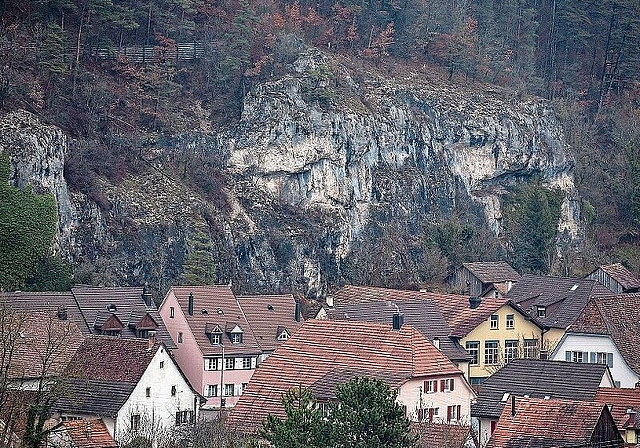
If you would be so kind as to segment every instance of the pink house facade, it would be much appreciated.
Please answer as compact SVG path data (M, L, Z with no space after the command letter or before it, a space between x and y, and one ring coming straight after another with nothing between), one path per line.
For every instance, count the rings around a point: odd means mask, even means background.
M171 288L160 305L159 312L177 348L171 352L193 387L207 399L203 410L218 410L233 407L246 388L259 362L271 351L269 334L259 330L273 325L273 340L281 343L300 325L293 319L295 302L292 296L269 296L268 304L264 303L264 313L256 313L255 303L261 303L258 296L251 301L254 305L251 311L248 303L242 306L241 298L237 298L229 286L180 286ZM290 308L291 319L285 322L271 313L284 307ZM247 306L247 314L242 310ZM252 298L242 298L246 301ZM277 335L276 328L280 331Z

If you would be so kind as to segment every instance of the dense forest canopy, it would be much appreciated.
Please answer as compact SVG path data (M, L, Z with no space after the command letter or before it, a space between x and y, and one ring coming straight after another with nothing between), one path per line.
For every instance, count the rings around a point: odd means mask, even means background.
M568 140L576 154L576 182L582 198L587 234L585 251L566 258L563 273L578 272L610 258L639 270L640 249L640 0L295 0L0 0L0 109L26 109L63 128L75 140L64 173L71 187L86 193L99 204L105 203L94 179L102 175L117 183L129 173L145 169L141 159L146 146L161 134L174 135L193 130L209 132L238 118L243 97L256 82L286 73L304 43L383 66L412 66L441 73L443 81L490 82L522 94L540 95L553 101L566 127ZM450 264L479 256L466 246L453 251L445 224L432 231L431 243ZM224 173L212 168L188 180L213 200L224 179ZM552 192L516 192L513 197L545 203L551 215L557 212ZM536 257L534 268L525 264L524 270L541 271L551 269L546 245ZM511 218L512 229L525 229L528 206L508 203L526 215ZM180 59L177 44L195 58ZM202 170L203 164L196 162L189 168ZM451 235L466 234L456 227ZM525 245L527 236L517 235Z

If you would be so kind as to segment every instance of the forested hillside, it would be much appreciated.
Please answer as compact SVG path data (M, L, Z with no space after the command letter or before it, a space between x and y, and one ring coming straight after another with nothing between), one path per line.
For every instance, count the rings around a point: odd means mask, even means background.
M303 45L315 46L400 78L405 70L419 71L444 83L461 83L481 89L492 83L517 100L533 94L550 99L564 124L566 137L576 157L575 180L581 199L587 235L581 250L566 254L562 264L523 256L517 264L523 270L578 274L598 263L621 260L637 272L640 268L640 4L639 0L472 0L336 1L82 0L0 0L0 107L3 112L25 109L62 129L72 138L64 175L72 190L84 193L104 209L109 207L99 179L118 184L129 175L147 172L155 160L154 144L195 131L213 135L233 127L241 117L243 101L254 86L292 71ZM220 193L230 176L220 165L197 154L182 153L166 160L167 168L214 204L218 211L233 208ZM483 238L481 231L467 229L464 223L453 222L426 233L446 265L482 256L497 257L501 252L463 243ZM553 219L560 206L552 191L514 190L505 213L505 226L523 204L539 204ZM336 75L320 66L307 78L306 95L319 104L330 105L335 98ZM515 217L514 227L527 225L521 216ZM547 245L553 236L542 235L541 245ZM523 248L532 241L521 236Z

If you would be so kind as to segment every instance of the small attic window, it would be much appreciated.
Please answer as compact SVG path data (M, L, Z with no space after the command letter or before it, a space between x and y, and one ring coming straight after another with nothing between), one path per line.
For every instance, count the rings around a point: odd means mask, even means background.
M273 305L269 304L267 306L267 310L271 311L275 310L274 309Z
M287 330L285 329L277 336L277 340L282 341L289 339L290 336Z
M222 309L220 308L217 309L217 314L219 315L223 315L224 313Z
M117 306L115 304L111 303L106 306L106 310L111 313L113 313L117 312Z
M501 402L506 402L508 399L510 395L510 393L509 392L505 392L502 397L501 400Z
M574 284L570 289L571 291L575 291L579 286L579 284Z
M208 315L208 311L206 309L202 309L201 312L202 315Z

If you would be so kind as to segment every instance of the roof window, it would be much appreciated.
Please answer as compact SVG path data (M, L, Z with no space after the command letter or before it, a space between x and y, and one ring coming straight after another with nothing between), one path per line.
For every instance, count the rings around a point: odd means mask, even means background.
M579 286L579 284L574 284L570 289L571 291L575 291Z
M224 313L222 309L220 308L217 309L217 314L219 315L223 315Z
M111 313L113 313L117 312L117 306L115 304L111 303L106 306L106 310Z
M201 312L202 315L208 315L208 311L206 309L202 309Z

